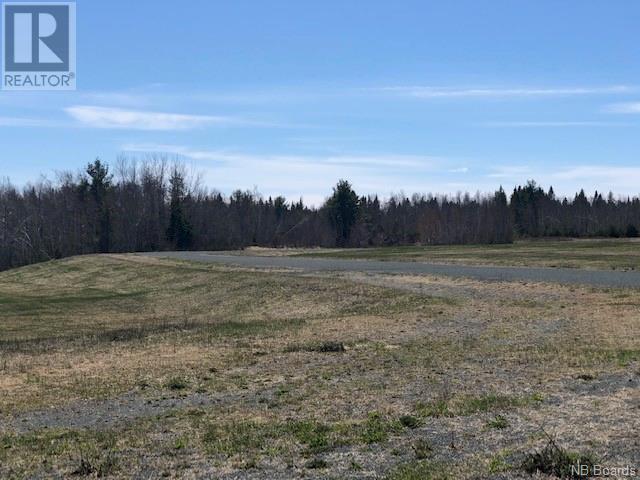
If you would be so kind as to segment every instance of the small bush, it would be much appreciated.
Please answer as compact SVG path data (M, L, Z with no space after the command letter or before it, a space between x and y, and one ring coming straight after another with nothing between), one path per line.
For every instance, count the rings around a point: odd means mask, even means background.
M508 427L509 423L507 419L502 415L496 415L495 417L488 422L488 426L492 428L499 429L504 429Z
M404 415L399 418L400 423L405 427L407 428L414 429L420 426L422 424L421 423L420 419L412 415Z
M577 478L585 476L578 473L581 471L571 467L587 466L589 472L588 477L593 471L593 466L597 463L597 459L591 454L584 454L568 451L557 444L554 439L550 438L546 446L542 450L527 455L522 465L522 469L528 473L533 474L540 472L549 475L553 475L559 478Z
M334 353L332 352L340 353L346 351L343 342L331 341L325 341L321 342L314 342L306 344L300 345L290 345L284 350L289 353L292 352L299 352L303 351L307 352L328 353Z
M73 475L84 476L88 476L93 474L97 470L90 461L90 460L85 457L81 454L79 461L78 467L72 472Z
M305 468L310 469L324 469L328 467L328 465L326 461L322 459L318 458L314 458L305 464Z
M345 350L344 344L340 342L328 341L327 342L323 342L318 345L315 351L322 352L344 352Z
M98 464L97 471L97 476L101 478L109 476L116 470L118 466L117 458L113 450L106 453L105 458L102 458Z
M423 460L430 457L432 455L433 449L431 445L427 440L423 439L419 439L414 442L412 447L414 451L415 457L418 460Z
M117 458L112 449L102 453L93 453L92 455L88 455L82 448L79 448L78 466L73 470L72 475L83 476L93 476L94 474L99 478L105 477L111 475L117 468Z
M186 379L178 377L172 377L166 382L165 386L171 390L182 390L188 388L189 384L189 383Z

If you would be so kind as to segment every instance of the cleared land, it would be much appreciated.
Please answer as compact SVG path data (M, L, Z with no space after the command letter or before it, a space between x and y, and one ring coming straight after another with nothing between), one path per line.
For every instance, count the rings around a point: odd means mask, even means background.
M541 240L517 241L512 244L496 245L420 246L393 247L358 249L305 251L292 251L293 255L339 258L384 260L463 264L470 265L484 265L575 268L629 270L640 270L640 239L573 239L571 240Z
M612 466L640 465L637 433L640 427L640 290L634 289L491 282L418 275L345 272L270 271L129 255L75 257L0 273L0 478L65 478L73 474L111 478L455 478L530 478L524 466L548 445L548 434L567 450Z
M365 272L385 274L433 275L473 279L483 281L508 281L551 282L569 285L588 285L600 287L623 287L640 288L640 271L624 271L565 268L551 268L479 265L469 265L398 261L384 261L368 259L330 258L311 258L307 255L285 255L276 250L261 250L261 255L252 255L250 251L239 254L232 252L201 252L183 251L146 253L145 256L211 263L249 268L272 269L292 269L309 272Z

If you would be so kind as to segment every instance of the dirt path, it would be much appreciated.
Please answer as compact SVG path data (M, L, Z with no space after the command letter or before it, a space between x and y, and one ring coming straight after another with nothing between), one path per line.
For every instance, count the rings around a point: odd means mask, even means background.
M516 281L547 282L565 284L588 285L599 287L640 288L640 272L605 271L556 268L545 268L478 266L435 264L411 262L337 259L288 257L275 257L244 255L234 255L223 252L155 252L141 254L147 256L172 258L253 268L288 268L306 271L339 271L442 275L457 278L470 278L485 281Z

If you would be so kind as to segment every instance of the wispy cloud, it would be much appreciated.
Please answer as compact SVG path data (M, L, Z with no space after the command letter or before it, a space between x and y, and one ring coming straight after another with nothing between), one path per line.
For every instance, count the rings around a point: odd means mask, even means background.
M67 114L84 126L96 128L115 129L148 130L174 131L195 129L214 125L223 126L244 124L242 120L231 117L170 113L130 110L116 108L80 105L64 108Z
M78 95L79 101L93 104L115 106L127 108L147 108L155 104L160 103L154 94L144 91L134 91L129 90L125 91L94 91L80 92Z
M2 116L0 119L0 126L7 127L55 127L62 125L45 119L32 118L20 117L14 117Z
M607 105L603 110L608 113L633 114L640 114L640 102L624 102L622 103L618 103Z
M601 192L613 191L618 194L633 195L638 195L639 191L638 186L640 182L640 167L617 165L598 166L590 165L578 165L549 168L539 167L533 168L527 165L511 166L495 166L485 176L490 179L498 179L505 184L510 185L524 184L528 179L534 179L540 184L546 187L553 186L557 194L571 196L582 188L589 193L597 190Z
M421 99L456 98L490 98L497 99L520 98L553 97L618 94L631 93L637 91L637 87L622 85L615 85L611 86L589 87L522 87L500 88L471 87L467 88L453 87L413 86L393 86L374 89L379 91L393 93L398 95Z
M204 150L183 146L163 144L127 144L122 146L122 150L130 152L165 153L177 155L196 160L226 163L245 164L300 164L324 166L343 166L372 168L379 167L400 167L424 169L431 169L444 160L438 157L430 156L387 154L371 155L289 155L267 154L251 154L231 152L227 150Z
M211 105L264 106L278 104L313 102L320 102L336 98L352 95L357 91L346 89L323 89L315 88L311 89L289 86L273 87L269 89L231 90L191 90L175 89L168 85L156 84L122 90L90 91L77 93L78 102L127 108L146 108L171 109L175 106L192 105ZM361 90L356 92L361 95Z
M306 202L317 205L321 203L338 179L346 178L353 182L358 192L362 194L377 193L383 195L402 190L410 192L436 191L446 188L446 178L450 177L451 161L440 157L424 155L408 155L388 153L373 154L305 155L294 155L250 153L225 150L212 150L181 145L155 144L129 144L122 146L122 150L140 155L163 153L180 156L188 161L193 161L194 168L202 173L205 183L227 192L240 188L251 188L256 185L264 195L282 194L294 199L303 196ZM426 177L429 183L422 183Z
M493 128L555 128L588 127L617 127L640 126L640 124L616 122L592 121L506 121L502 122L485 122L478 125L482 127Z
M532 171L529 166L497 166L492 168L490 173L487 174L487 177L492 178L510 178L526 176L530 175Z
M594 179L612 181L618 184L633 184L637 186L640 182L640 167L614 166L616 165L604 166L578 166L561 169L552 173L553 177L559 179L573 180Z

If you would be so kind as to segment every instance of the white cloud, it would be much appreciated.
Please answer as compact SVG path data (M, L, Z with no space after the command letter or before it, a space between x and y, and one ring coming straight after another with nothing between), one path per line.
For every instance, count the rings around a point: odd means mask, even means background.
M227 117L154 112L121 109L117 108L79 105L65 108L65 112L84 126L96 128L144 130L186 130L214 125L229 125L243 123L239 119Z
M421 86L398 86L384 87L377 90L415 98L426 99L451 98L523 98L569 96L588 95L621 94L637 91L637 87L619 85L617 86L589 87L532 87L498 88L472 87L468 88Z
M624 103L619 103L611 104L605 107L604 111L610 113L631 114L640 114L640 102L626 102Z

